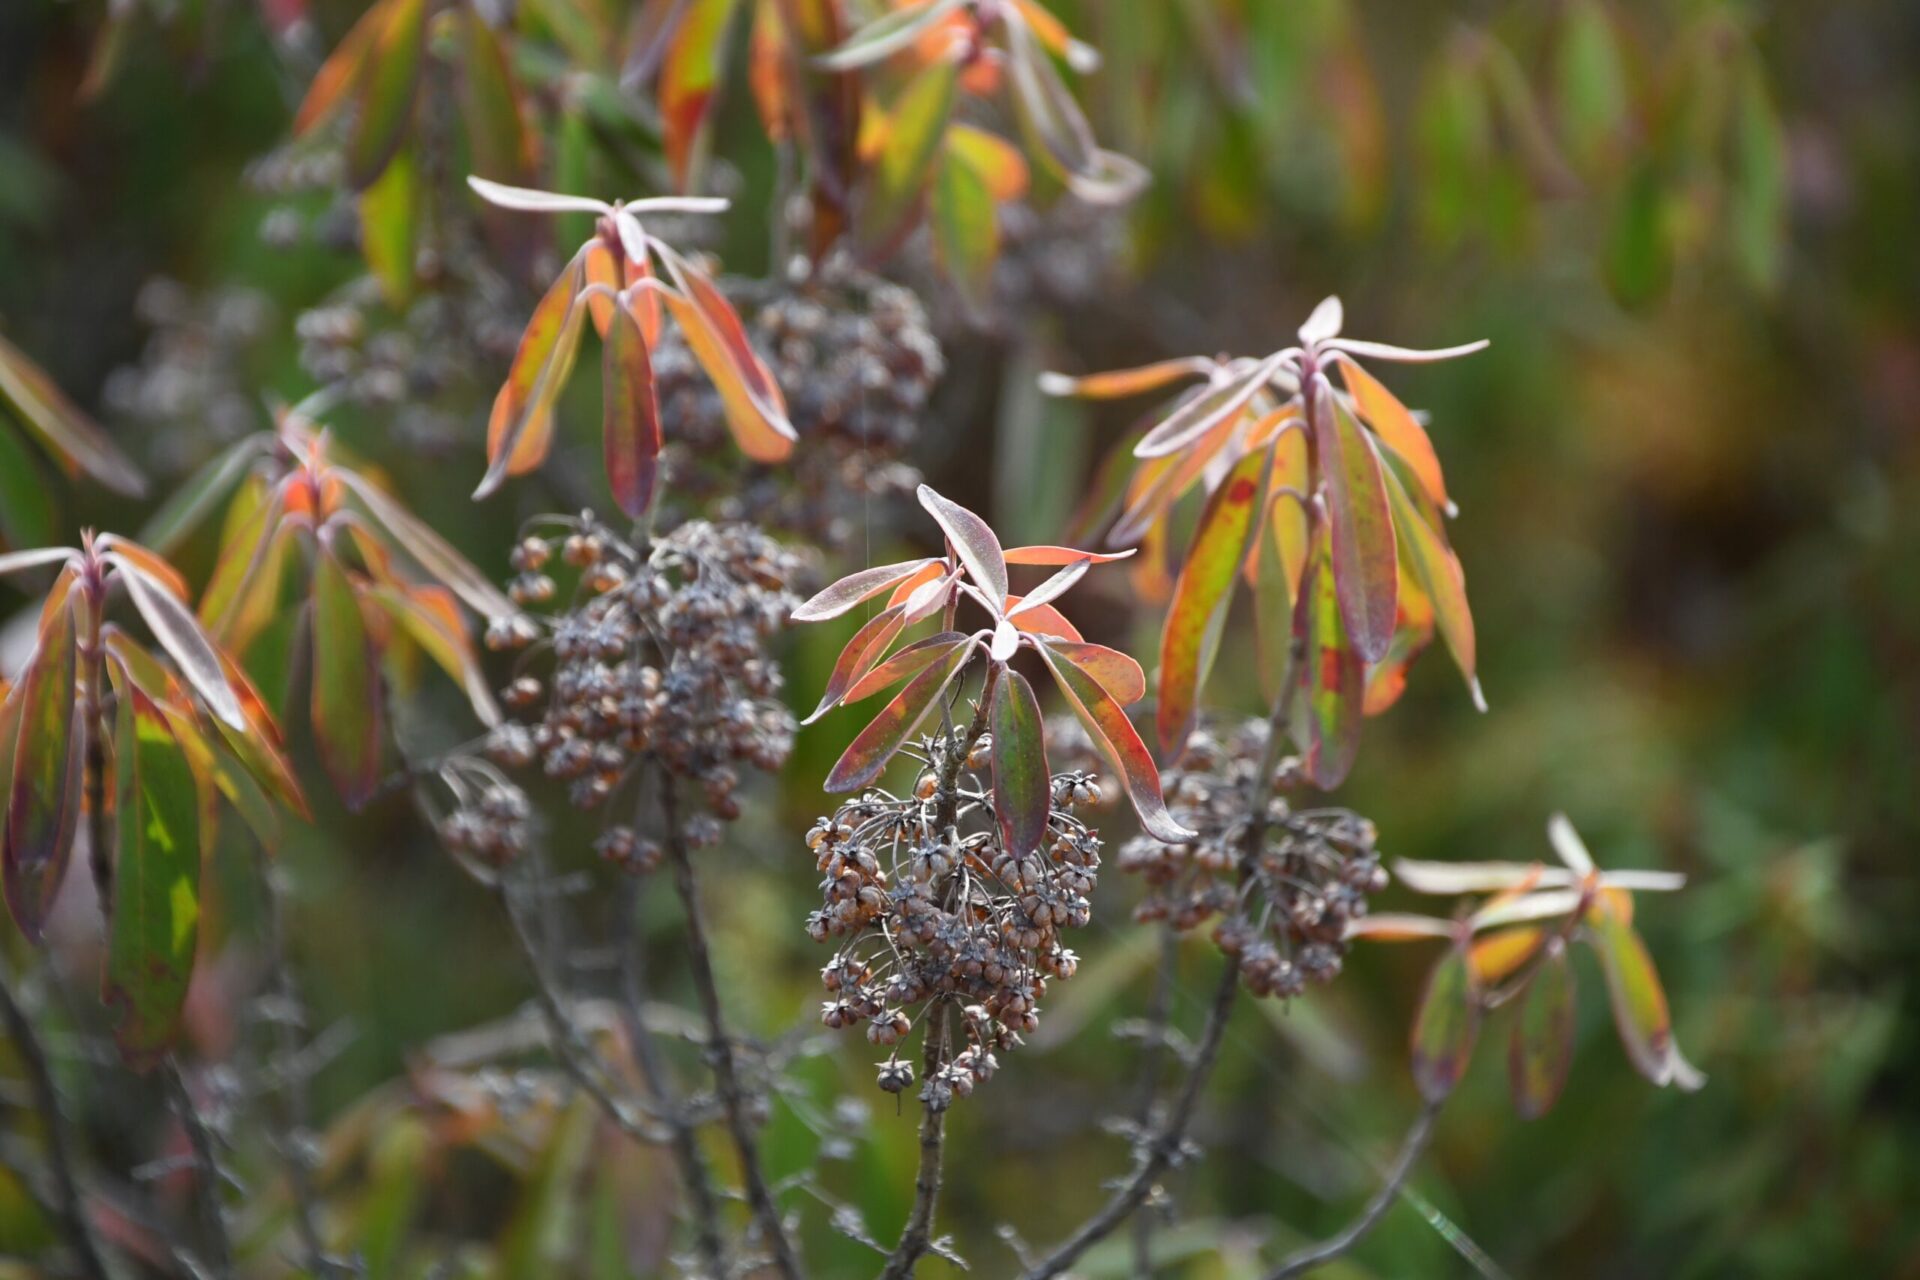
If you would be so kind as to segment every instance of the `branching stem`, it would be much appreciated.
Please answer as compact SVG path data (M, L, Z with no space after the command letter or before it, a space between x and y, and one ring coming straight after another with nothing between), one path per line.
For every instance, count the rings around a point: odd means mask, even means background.
M211 1134L199 1112L176 1058L170 1055L161 1064L163 1083L188 1142L192 1157L194 1209L200 1225L201 1245L207 1252L207 1265L212 1275L225 1278L233 1274L232 1251L221 1200L221 1173Z

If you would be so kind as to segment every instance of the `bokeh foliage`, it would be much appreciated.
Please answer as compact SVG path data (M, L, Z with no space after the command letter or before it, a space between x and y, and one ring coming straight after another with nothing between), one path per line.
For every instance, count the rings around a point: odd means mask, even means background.
M1911 72L1916 16L1896 0L1428 5L1210 0L1124 4L1058 6L1107 62L1075 84L1103 141L1155 175L1127 224L1128 261L1096 303L956 338L917 460L940 489L993 516L1010 541L1056 540L1096 455L1130 426L1124 411L1048 404L1029 391L1036 368L1114 368L1174 352L1265 350L1322 295L1340 292L1357 329L1422 342L1489 336L1491 351L1440 373L1406 370L1395 392L1430 411L1460 519L1448 527L1472 588L1489 716L1477 716L1443 663L1421 664L1397 713L1374 725L1341 800L1377 819L1388 852L1428 858L1538 858L1546 813L1567 809L1606 864L1681 868L1693 883L1637 920L1660 961L1682 1041L1712 1082L1693 1096L1646 1089L1619 1058L1600 999L1582 1000L1566 1099L1543 1121L1513 1121L1495 1054L1473 1068L1405 1205L1349 1265L1361 1275L1465 1272L1456 1244L1517 1275L1902 1273L1920 1266L1915 912L1920 743L1920 276L1920 90ZM237 176L283 136L318 55L345 33L359 5L319 3L276 45L300 3L129 5L110 80L86 97L103 7L28 0L0 8L0 312L7 336L85 407L102 410L109 373L140 355L135 296L149 276L258 289L274 315L245 372L260 395L302 395L290 319L361 269L352 254L274 251L255 232L270 203ZM502 1275L537 1275L562 1221L588 1239L670 1180L663 1164L606 1149L582 1108L534 1117L524 1144L489 1162L460 1143L461 1104L400 1073L437 1036L508 1015L527 995L494 911L401 809L348 817L317 796L320 822L288 831L296 956L321 1026L350 1019L353 1036L317 1084L369 1240L408 1216L431 1234L504 1223ZM1416 1104L1403 1049L1426 958L1381 948L1296 1009L1243 1008L1197 1134L1213 1158L1177 1179L1194 1277L1252 1275L1252 1247L1336 1226ZM1131 1056L1109 1038L1144 1005L1156 946L1125 920L1134 888L1109 876L1079 976L1028 1055L955 1126L948 1222L980 1274L1007 1269L996 1223L1043 1242L1095 1203L1124 1152L1097 1124L1132 1098ZM855 725L805 735L779 793L744 822L714 926L739 1022L769 1037L810 1019L819 954L800 933L813 879L799 835L823 805L817 787ZM610 106L616 68L571 81L542 127L549 186L609 195L667 171L645 125ZM840 1096L870 1097L864 1044L798 1064L809 1094L777 1108L766 1146L775 1175L812 1161ZM912 1120L884 1111L827 1180L884 1232L911 1195ZM8 424L0 424L0 465L38 528L125 527L123 500L70 484ZM743 93L721 94L712 141L750 210L765 205L776 167ZM477 564L502 565L513 520L443 485L408 494ZM119 429L120 444L169 481L216 448L215 437ZM247 937L256 913L237 835L208 874L229 937ZM421 463L374 412L342 418L355 450L402 479ZM235 1034L216 962L187 1010L198 1044L216 1054ZM1242 626L1215 664L1214 697L1253 710L1261 700ZM1151 655L1159 624L1085 590L1107 638ZM838 638L796 636L788 668L797 699L823 686ZM0 1174L0 1253L31 1254L43 1228ZM728 265L752 272L767 259L765 221L728 220ZM824 1226L809 1229L821 1274L857 1273L867 1256ZM1211 958L1198 944L1182 957L1174 1012L1195 1020ZM92 1103L84 1131L108 1146L151 1097ZM576 1205L563 1190L598 1150L620 1199ZM418 735L458 721L458 693L424 681ZM661 972L670 972L677 917L658 896L649 905ZM455 451L462 478L479 474L482 416ZM591 459L597 425L586 411L566 446ZM212 541L183 547L182 565L204 582ZM1123 1274L1123 1248L1089 1256L1089 1274ZM516 517L554 501L536 488L505 499Z

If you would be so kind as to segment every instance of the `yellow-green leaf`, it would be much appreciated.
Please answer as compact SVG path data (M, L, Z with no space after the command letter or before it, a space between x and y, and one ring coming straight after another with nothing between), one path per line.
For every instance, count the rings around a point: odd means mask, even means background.
M1575 1024L1575 983L1564 946L1556 939L1549 946L1522 997L1511 1030L1508 1055L1509 1076L1517 1111L1526 1119L1537 1118L1550 1110L1562 1092L1572 1058Z
M1378 461L1371 443L1343 405L1330 392L1323 395L1319 412L1308 415L1314 423L1315 447L1326 493L1332 568L1345 626L1362 661L1373 662L1385 657L1396 623L1398 572L1394 532Z
M1447 1096L1463 1077L1472 1053L1480 1022L1480 1005L1465 946L1455 945L1449 948L1430 972L1411 1035L1411 1067L1419 1092L1431 1103Z
M1157 727L1161 749L1170 759L1183 746L1197 710L1197 701L1217 649L1235 579L1240 575L1264 502L1269 455L1261 451L1243 456L1221 481L1210 498L1177 582L1163 625Z

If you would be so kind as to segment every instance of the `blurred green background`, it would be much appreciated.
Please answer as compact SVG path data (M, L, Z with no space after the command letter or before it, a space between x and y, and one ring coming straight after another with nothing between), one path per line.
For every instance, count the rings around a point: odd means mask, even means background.
M1083 0L1060 13L1108 58L1079 88L1104 142L1149 164L1155 184L1109 237L1122 251L1070 297L1011 308L992 331L946 332L949 368L911 457L940 489L990 514L1009 540L1053 539L1129 410L1044 404L1030 389L1037 369L1091 370L1177 353L1273 349L1325 293L1342 294L1352 334L1420 347L1491 338L1475 359L1400 372L1395 388L1426 410L1461 513L1452 528L1477 616L1489 715L1476 715L1443 657L1418 664L1405 700L1370 728L1343 802L1375 818L1388 853L1425 858L1541 858L1547 814L1564 808L1606 865L1686 870L1686 893L1641 901L1638 919L1666 980L1681 1045L1711 1080L1696 1096L1648 1088L1621 1057L1592 970L1584 971L1578 1054L1565 1100L1547 1119L1523 1124L1506 1103L1500 1039L1489 1035L1408 1198L1339 1272L1359 1275L1770 1276L1920 1274L1920 1019L1916 1019L1920 705L1920 9L1906 1L1383 4L1356 0ZM294 359L292 318L358 269L352 254L273 250L259 232L272 201L239 179L283 134L305 77L357 6L280 0L136 0L113 82L80 100L104 7L87 0L11 0L0 8L0 324L163 477L205 454L229 417L308 390ZM1208 1157L1169 1180L1185 1225L1163 1234L1168 1275L1233 1278L1345 1220L1416 1108L1403 1044L1426 957L1400 948L1358 952L1340 981L1289 1011L1243 1001L1195 1132ZM450 864L402 804L348 820L328 803L290 850L298 969L321 1026L350 1023L351 1039L315 1085L323 1118L343 1114L434 1037L512 1012L528 993L493 904ZM981 1276L1015 1269L997 1226L1044 1245L1093 1207L1127 1155L1100 1122L1134 1105L1137 1047L1113 1033L1145 1006L1158 943L1127 919L1137 889L1109 871L1077 979L1056 989L1037 1040L956 1113L945 1226ZM817 782L854 727L837 717L803 733L793 766L707 864L722 967L741 1025L768 1038L811 1023L821 959L800 926L816 892L801 834L822 805ZM821 1177L888 1239L911 1196L914 1115L871 1089L870 1046L850 1039L796 1066L806 1096L777 1106L768 1145L776 1173L799 1167L838 1129L857 1140ZM229 381L249 390L164 430L112 403L111 374L143 358L158 276L253 335ZM449 448L458 482L440 483L382 418L342 423L417 506L491 571L502 573L512 520L553 500L531 483L497 507L469 507L483 412ZM9 445L6 493L24 528L132 527L126 512ZM1081 603L1095 630L1150 659L1158 629L1114 580ZM768 165L736 101L716 147L759 195ZM868 1258L805 1202L819 1274L864 1274ZM1209 946L1182 949L1174 1012L1191 1029L1212 979ZM831 658L830 638L804 637L789 652L793 701L810 704ZM1237 630L1212 690L1222 705L1252 711L1258 697ZM660 892L648 904L656 973L676 976L676 914ZM446 735L459 707L428 687L408 732ZM126 1107L93 1101L88 1131L106 1147ZM763 232L748 233L728 265L759 270ZM1123 1274L1119 1247L1089 1255L1087 1274ZM457 1232L462 1206L441 1202L424 1220ZM1088 251L1070 226L1044 254Z

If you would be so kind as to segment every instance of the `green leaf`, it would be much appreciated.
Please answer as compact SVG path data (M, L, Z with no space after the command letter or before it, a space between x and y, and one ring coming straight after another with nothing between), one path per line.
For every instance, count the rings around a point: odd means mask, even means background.
M367 625L354 583L330 546L322 542L315 556L311 629L313 664L311 699L312 717L322 762L348 807L356 810L370 798L378 782L382 728L382 695L378 681L379 650Z
M1630 1061L1640 1073L1655 1084L1664 1085L1675 1079L1675 1056L1670 1015L1665 993L1648 951L1624 911L1604 896L1588 914L1590 935L1602 965L1617 1032Z
M910 81L896 102L887 121L883 143L869 170L869 178L856 211L856 230L859 241L871 258L882 258L898 246L914 223L942 152L941 144L952 112L958 76L958 64L952 57L937 58Z
M377 179L360 194L357 201L363 255L389 306L397 310L403 309L412 298L415 276L415 239L419 190L418 175L411 148L403 148L387 164Z
M649 353L638 319L626 304L615 305L603 347L604 460L610 487L621 510L635 521L643 518L653 499L663 441L656 390Z
M1555 85L1560 131L1575 162L1588 172L1598 168L1621 142L1628 122L1629 103L1626 73L1617 33L1605 7L1596 0L1578 0L1568 7L1556 54Z
M49 909L61 885L78 824L85 732L76 723L75 704L78 680L76 604L71 595L42 626L39 643L16 691L8 696L17 726L0 863L8 905L21 931L36 944L40 940Z
M1329 392L1321 399L1325 412L1309 415L1314 423L1315 445L1326 493L1332 568L1343 618L1354 648L1364 662L1374 662L1384 657L1391 642L1397 616L1398 567L1394 533L1378 459L1367 437L1340 401Z
M346 149L347 177L355 190L365 190L380 176L398 151L408 128L423 64L429 0L392 0L384 21L355 74L356 124Z
M1732 152L1729 180L1730 219L1735 260L1752 287L1767 293L1777 288L1785 255L1788 215L1787 143L1757 58L1749 56L1741 68L1732 118Z
M0 546L20 548L45 546L59 540L58 515L54 502L55 489L34 453L10 427L0 426Z
M148 481L97 424L73 405L46 373L4 339L0 337L0 404L10 409L26 429L68 467L78 468L115 493L130 497L144 497Z
M272 452L276 441L270 433L262 432L247 436L219 452L178 485L136 535L138 542L163 556L172 555L186 539L239 484L254 462Z
M1411 1038L1412 1072L1421 1095L1430 1102L1438 1102L1450 1093L1463 1076L1470 1059L1479 1028L1480 1007L1466 948L1457 944L1449 948L1430 973L1416 1017Z
M1143 828L1152 837L1172 844L1194 840L1195 834L1175 821L1165 807L1157 767L1119 702L1100 683L1075 664L1056 656L1049 641L1038 646L1062 693L1094 743L1119 774Z
M1051 804L1051 777L1045 750L1045 732L1037 700L1026 678L1009 668L1001 671L991 711L991 755L996 814L1007 852L1021 858L1039 847L1046 834Z
M465 8L461 27L463 60L461 88L461 106L466 127L472 173L504 182L521 183L533 178L534 144L526 123L521 95L502 42L476 6Z
M853 741L828 776L823 789L836 793L856 790L875 781L893 756L913 733L977 647L977 640L970 638L957 643L918 674L908 684Z
M177 1034L195 958L200 913L201 803L193 768L158 705L130 684L116 720L116 767L117 848L109 951L102 999L120 1010L115 1039L128 1063L144 1069L165 1052Z
M1565 948L1556 938L1546 950L1521 999L1511 1030L1508 1057L1509 1076L1517 1110L1523 1118L1534 1119L1550 1110L1563 1090L1573 1054L1575 1023L1575 983Z
M1644 305L1665 292L1672 272L1672 250L1666 212L1666 197L1659 172L1651 159L1638 162L1623 185L1613 212L1604 265L1608 285L1619 301L1630 306Z
M1362 717L1365 666L1348 639L1329 562L1323 550L1312 562L1303 586L1301 606L1296 612L1296 626L1303 644L1304 661L1294 677L1300 686L1293 726L1307 775L1321 790L1332 790L1345 780L1357 754Z
M1451 510L1440 463L1425 429L1397 397L1356 362L1343 354L1336 358L1349 393L1353 396L1361 416L1385 445L1410 467L1428 497L1443 510Z
M1209 500L1176 584L1163 626L1157 729L1162 752L1171 759L1183 746L1197 711L1197 700L1217 650L1235 579L1241 572L1264 504L1269 456L1264 450L1245 454L1223 478Z
M957 287L964 301L977 314L985 311L990 301L994 267L999 251L999 227L994 202L985 177L960 150L948 144L932 193L932 227L936 261Z
M1038 45L1024 20L1014 19L1005 23L1009 38L1007 66L1015 115L1031 149L1066 182L1070 190L1082 200L1095 204L1120 204L1130 199L1148 184L1148 171L1133 160L1098 147L1087 121L1044 50Z

